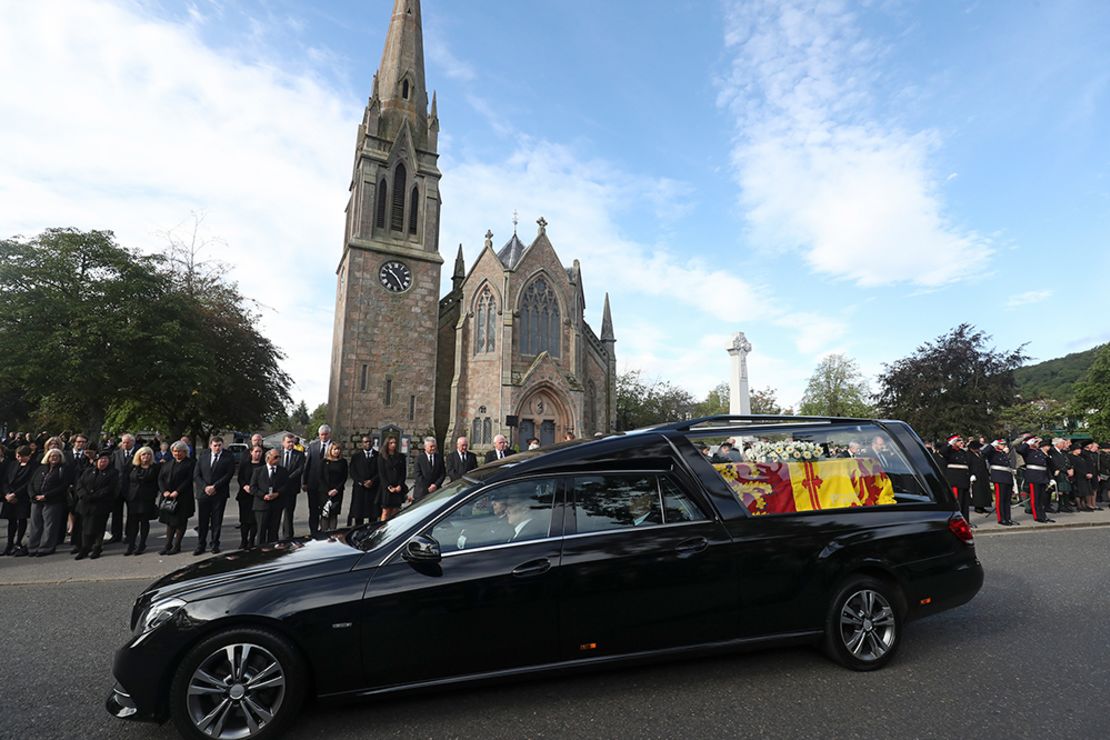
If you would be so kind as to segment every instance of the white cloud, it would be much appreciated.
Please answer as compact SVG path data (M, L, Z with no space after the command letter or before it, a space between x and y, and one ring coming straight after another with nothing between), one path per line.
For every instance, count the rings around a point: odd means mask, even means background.
M867 113L874 107L870 91L884 52L863 36L855 15L839 3L778 2L766 0L731 4L727 16L726 47L733 55L730 76L722 82L720 101L736 118L737 139L731 156L741 190L740 200L754 242L765 250L800 249L811 269L869 286L906 282L932 287L964 279L985 262L990 252L989 240L949 222L938 190L942 179L930 169L929 158L940 142L933 131L909 132Z
M1033 290L1014 295L1009 298L1007 302L1007 307L1013 308L1041 302L1052 296L1053 290L1042 289L1040 290Z
M213 51L198 38L191 24L204 23L205 13L190 5L186 24L157 19L131 4L41 2L8 4L0 31L0 78L6 81L0 107L0 219L4 233L30 235L50 226L114 229L124 245L150 250L164 247L163 233L188 218L191 209L206 212L203 236L223 239L228 249L208 256L227 262L245 294L274 309L263 316L263 328L290 356L285 366L297 383L291 394L312 404L326 399L334 302L334 273L340 249L345 180L349 174L352 135L360 114L349 101L308 74L293 73L268 60Z

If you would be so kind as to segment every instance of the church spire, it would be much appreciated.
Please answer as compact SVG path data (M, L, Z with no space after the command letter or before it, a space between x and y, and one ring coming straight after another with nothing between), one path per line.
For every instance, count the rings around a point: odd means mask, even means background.
M383 111L400 110L412 121L426 125L428 100L425 84L424 60L420 4L419 0L395 0L394 7L378 73L378 90L381 99Z
M606 291L604 303L601 334L600 338L602 342L616 342L615 338L610 308L609 296Z
M452 277L453 289L458 290L466 278L465 262L463 254L463 246L460 242L454 268L454 272Z

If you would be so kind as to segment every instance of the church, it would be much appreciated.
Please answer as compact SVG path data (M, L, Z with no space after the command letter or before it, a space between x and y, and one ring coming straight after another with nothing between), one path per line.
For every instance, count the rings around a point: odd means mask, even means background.
M446 449L453 449L456 436L469 436L472 449L488 449L497 433L509 437L516 447L534 435L546 446L570 434L579 437L614 431L616 418L615 340L608 297L604 300L600 336L586 323L582 268L577 259L569 268L562 263L547 233L547 222L540 216L535 237L527 244L516 233L499 249L488 230L482 248L468 271L461 243L454 261L450 292L440 297L441 257L439 239L441 206L438 161L439 121L435 94L429 102L425 81L420 0L395 0L382 57L358 131L346 213L343 250L338 267L329 392L329 418L338 440L398 435L405 450L416 450L423 436L435 436Z

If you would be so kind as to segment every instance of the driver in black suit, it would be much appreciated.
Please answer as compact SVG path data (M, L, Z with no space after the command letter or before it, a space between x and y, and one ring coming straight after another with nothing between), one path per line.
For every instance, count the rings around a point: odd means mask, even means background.
M550 509L535 511L532 507L532 501L528 498L511 498L507 503L506 519L513 531L507 542L528 541L548 537L548 521L550 517Z

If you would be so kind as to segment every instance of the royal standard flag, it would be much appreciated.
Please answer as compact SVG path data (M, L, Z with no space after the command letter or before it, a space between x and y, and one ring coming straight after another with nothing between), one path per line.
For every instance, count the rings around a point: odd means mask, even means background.
M755 515L895 504L891 481L876 460L868 458L837 458L803 462L777 463L725 463L713 465L748 510Z

